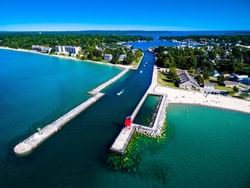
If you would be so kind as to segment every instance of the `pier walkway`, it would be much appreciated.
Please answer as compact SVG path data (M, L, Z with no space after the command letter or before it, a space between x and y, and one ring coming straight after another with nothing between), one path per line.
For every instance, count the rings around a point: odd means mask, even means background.
M105 82L94 89L93 90L89 92L89 94L94 95L96 94L105 88L113 83L119 79L129 71L129 69L127 68L125 69L117 75L112 78L106 82Z
M44 128L40 129L35 133L30 136L23 141L18 144L14 147L14 152L18 155L25 155L30 153L37 147L46 140L61 129L64 125L73 119L90 106L96 102L104 96L106 94L99 92L110 85L116 81L129 71L129 69L125 69L117 75L102 84L93 90L89 92L92 96L91 98L81 104L62 116L58 119L50 124L46 125Z
M127 127L123 128L118 136L111 147L110 150L114 152L114 153L123 154L124 154L125 151L132 136L135 130L135 127L133 126L129 128Z
M14 151L17 155L23 155L31 153L33 149L34 149L50 137L57 132L67 123L78 115L83 111L103 97L105 95L102 93L97 93L97 94L93 96L89 99L73 109L55 121L50 124L49 124L23 141L17 145L15 146Z

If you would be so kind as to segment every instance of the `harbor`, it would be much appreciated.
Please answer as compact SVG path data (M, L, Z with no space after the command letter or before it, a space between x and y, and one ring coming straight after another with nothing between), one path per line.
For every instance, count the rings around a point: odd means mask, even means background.
M131 119L131 125L129 126L125 126L121 131L113 143L110 149L112 152L120 154L124 154L131 138L136 131L139 133L143 134L150 137L158 137L161 135L165 120L166 109L167 105L167 95L162 94L155 91L156 86L157 82L157 69L158 68L154 67L152 77L151 83L149 87L135 108L133 112L130 117ZM156 110L156 115L155 119L152 120L153 126L151 127L147 127L143 125L133 123L133 122L136 117L136 116L142 107L146 99L149 95L155 95L161 97L160 101L159 106Z

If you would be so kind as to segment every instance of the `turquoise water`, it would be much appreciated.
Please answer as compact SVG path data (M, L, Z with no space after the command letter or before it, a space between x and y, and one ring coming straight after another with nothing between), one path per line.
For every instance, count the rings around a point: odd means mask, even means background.
M134 121L134 123L145 126L150 126L151 128L153 124L152 124L156 115L157 111L157 109L156 109L159 104L161 97L159 96L152 95L148 95L140 110L137 115Z
M112 67L71 60L67 60L60 58L46 56L29 53L4 50L0 50L0 118L0 146L1 150L0 155L6 152L9 148L5 148L7 143L14 138L20 137L24 137L24 135L34 131L37 127L41 127L50 122L85 100L90 96L86 93L89 91L120 72L120 70Z
M11 129L6 128L7 132L15 132L12 137L5 136L5 132L0 132L0 138L9 138L5 143L1 142L2 148L0 156L0 182L1 188L32 187L104 187L99 180L101 174L106 175L100 178L108 179L117 174L108 167L106 162L109 152L109 148L122 127L123 121L126 116L131 114L136 105L148 87L151 81L153 67L155 56L145 51L145 55L142 61L142 65L139 70L144 69L142 74L137 71L131 71L109 88L105 90L106 95L99 101L81 114L67 125L58 133L34 151L30 156L22 158L16 157L13 152L13 147L20 141L28 135L33 132L32 127L25 131L17 124ZM120 90L124 89L124 93L117 97L117 92L122 91ZM149 62L146 67L142 66L145 62ZM44 101L40 106L47 105ZM39 108L37 104L35 108ZM60 108L64 108L63 104ZM70 61L67 63L74 63ZM47 117L43 120L46 121ZM29 71L33 71L31 68Z
M212 188L216 187L225 188L237 188L241 187L246 188L250 186L250 121L250 115L236 112L199 106L185 105L169 105L167 113L167 119L166 140L162 141L158 143L146 138L139 138L140 149L142 152L142 160L137 169L136 173L131 174L119 172L108 176L107 173L100 174L102 183L111 187L143 187L148 188L152 187L163 188Z
M142 160L135 173L115 172L107 165L107 157L112 143L121 129L125 117L131 114L150 83L154 61L154 56L146 51L138 71L131 71L109 88L105 90L106 96L81 114L58 133L38 148L29 156L22 158L16 157L13 152L13 147L34 130L37 125L32 123L28 127L24 122L30 113L23 115L17 122L15 118L9 129L1 121L0 141L1 145L0 158L0 188L44 188L53 188L92 187L96 188L111 187L131 188L138 187L223 187L249 187L250 169L250 116L245 114L197 106L170 105L167 114L167 139L163 142L157 143L144 138L139 138L139 143L143 156ZM58 95L52 94L47 97L46 102L33 103L29 100L21 107L10 113L17 114L32 106L30 112L35 118L29 117L34 122L43 114L35 112L57 99ZM80 67L80 63L59 59L55 60L63 63L55 70L62 70L62 76L68 71L72 71L74 76ZM24 83L36 76L41 69L39 65L46 62L36 60L40 62L31 69L22 67L24 75L33 74ZM44 88L50 90L54 88L49 86L54 78L53 75L44 85L34 86L38 91L34 93L38 96L49 91L38 92ZM21 53L14 63L22 62L22 56L29 55ZM8 74L1 69L1 75L13 75L22 73ZM5 96L7 89L2 89L0 95ZM65 110L65 103L56 109ZM44 116L40 122L46 122L48 116ZM1 78L1 86L8 81ZM32 93L32 86L30 90L25 90L22 95L26 97L25 92L29 91ZM117 92L124 90L123 94L117 97ZM9 115L4 115L1 107L1 119ZM1 96L0 100L1 106L5 101ZM101 67L97 66L94 72L98 72ZM148 62L147 67L143 66L144 62ZM18 97L18 92L11 97ZM144 68L142 75L138 72ZM38 59L36 54L33 59ZM62 88L62 93L67 92ZM4 110L9 110L7 105ZM54 108L50 105L47 109ZM0 59L4 59L1 53ZM75 84L71 82L65 85ZM81 86L80 91L85 90ZM54 66L53 60L50 65ZM67 83L68 79L62 80Z
M141 166L141 171L152 171L156 173L156 178L158 183L154 183L149 180L145 180L146 182L157 187L246 187L250 187L250 127L250 115L240 113L236 112L197 106L185 105L170 105L167 114L167 137L166 144L155 145L151 144L148 148Z

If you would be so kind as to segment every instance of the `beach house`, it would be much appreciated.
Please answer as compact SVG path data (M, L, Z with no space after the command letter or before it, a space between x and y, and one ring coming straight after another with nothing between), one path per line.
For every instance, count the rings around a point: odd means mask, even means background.
M104 56L104 60L110 62L111 61L113 57L112 54L105 54Z
M191 90L192 89L199 90L200 88L200 87L196 80L185 70L178 69L176 72L179 78L179 88Z

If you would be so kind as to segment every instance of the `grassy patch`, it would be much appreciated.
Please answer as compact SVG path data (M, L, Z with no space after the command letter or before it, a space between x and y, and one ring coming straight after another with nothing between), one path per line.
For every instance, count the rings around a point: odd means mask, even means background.
M166 74L163 73L158 71L158 74L157 81L161 86L165 86L173 88L179 88L177 87L176 87L174 83L169 81L169 80L166 79Z
M233 92L233 88L229 87L222 86L218 85L215 85L215 89L222 90L229 92Z
M234 93L233 88L229 87L222 86L218 85L215 85L215 89L222 90L226 91L230 96L234 96L235 95L235 91Z

